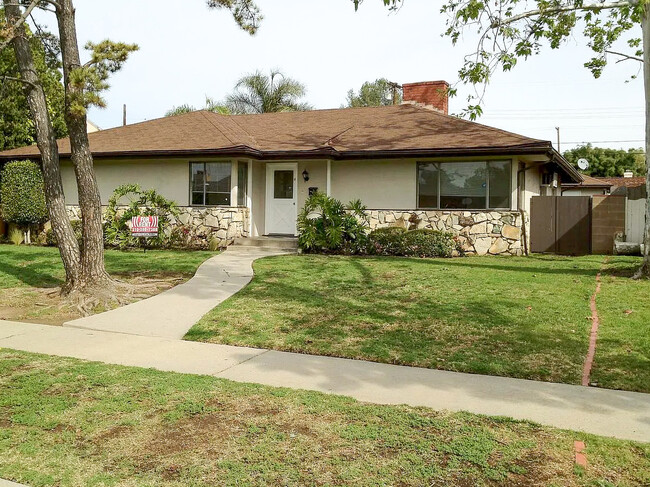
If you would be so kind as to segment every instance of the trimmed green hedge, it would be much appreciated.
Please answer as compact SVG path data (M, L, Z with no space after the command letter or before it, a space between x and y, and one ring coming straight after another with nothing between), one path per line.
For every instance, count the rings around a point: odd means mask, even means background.
M421 229L408 231L400 227L389 227L376 230L370 233L368 253L379 255L405 256L424 257L452 257L456 250L460 256L462 252L455 237L452 233L426 229Z
M21 161L12 161L6 164L1 176L0 191L0 213L5 221L24 227L43 223L49 219L45 200L43 176L39 166L34 162L27 160Z

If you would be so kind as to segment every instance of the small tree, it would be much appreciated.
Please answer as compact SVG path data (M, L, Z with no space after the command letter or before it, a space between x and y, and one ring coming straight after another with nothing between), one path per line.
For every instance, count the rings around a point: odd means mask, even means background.
M138 184L128 184L117 187L109 201L106 213L105 242L109 245L121 248L138 247L143 244L142 238L132 236L128 225L132 217L139 216L158 216L159 235L149 239L149 245L156 247L164 246L169 239L167 230L170 228L172 217L176 217L180 214L176 203L163 197L153 189L144 191Z
M25 160L23 161L13 161L6 164L2 174L0 189L0 213L5 221L18 225L25 233L24 242L30 244L31 240L30 226L45 223L48 215L45 200L43 176L39 166L31 161Z
M226 97L226 103L232 114L257 114L261 113L309 110L313 107L299 100L306 95L306 89L303 84L291 78L287 77L278 70L272 70L268 77L259 71L241 78L235 86L235 91Z
M347 107L388 106L386 105L400 104L402 100L402 95L399 90L399 86L391 82L384 78L380 78L372 82L364 82L357 94L354 90L349 90L347 96Z

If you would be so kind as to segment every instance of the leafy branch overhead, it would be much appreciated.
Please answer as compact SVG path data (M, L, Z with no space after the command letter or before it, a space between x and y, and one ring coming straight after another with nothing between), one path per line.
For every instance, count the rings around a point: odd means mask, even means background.
M486 86L496 71L509 71L515 67L519 60L538 54L544 45L557 50L573 35L576 29L581 29L594 55L584 63L596 78L600 77L611 56L615 56L618 62L627 60L642 61L643 52L639 35L628 35L633 28L641 25L644 3L629 1L600 1L589 3L579 0L498 0L494 1L474 0L447 0L440 11L448 16L444 35L450 38L455 46L467 30L478 36L476 49L464 57L464 63L458 74L461 83L474 86L476 91L467 98L468 106L462 114L474 120L483 113L481 105ZM402 4L403 0L381 0L388 7L394 10ZM457 95L457 88L451 88L449 94ZM353 0L357 9L363 0Z
M91 59L82 66L72 70L70 74L71 84L76 88L75 95L71 100L71 109L74 113L83 114L88 107L92 106L105 107L105 102L101 96L101 92L109 88L108 79L110 75L120 70L128 58L129 54L139 49L136 44L129 44L105 40L96 44L89 41L84 47L91 52Z
M230 11L234 19L240 28L252 35L256 33L263 18L258 7L253 0L207 0L208 7L218 9L226 9Z

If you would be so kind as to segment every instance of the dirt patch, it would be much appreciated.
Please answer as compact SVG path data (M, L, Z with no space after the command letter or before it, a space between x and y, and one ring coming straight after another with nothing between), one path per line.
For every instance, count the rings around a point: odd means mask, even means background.
M19 287L15 288L0 289L0 320L17 321L29 323L35 323L59 326L68 321L82 317L83 313L65 301L56 288ZM129 304L153 296L184 282L188 279L178 274L162 273L164 274L145 277L137 274L119 278L123 281L134 286L135 292L120 297L120 301L124 304ZM109 310L103 307L97 307L89 314L95 314Z

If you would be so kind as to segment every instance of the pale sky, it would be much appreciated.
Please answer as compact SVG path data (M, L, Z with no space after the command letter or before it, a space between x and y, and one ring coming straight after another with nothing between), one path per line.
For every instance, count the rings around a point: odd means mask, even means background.
M91 109L88 117L103 129L122 124L122 105L127 103L129 124L161 117L167 109L185 102L201 108L206 96L222 100L242 74L276 68L305 84L308 90L306 100L316 108L337 108L343 104L350 88L358 89L364 81L384 77L400 83L443 79L454 84L464 56L476 47L471 34L454 46L443 36L445 17L439 13L440 1L407 0L399 12L390 14L380 0L366 0L356 14L351 0L257 0L265 19L257 35L250 36L238 28L228 12L208 9L204 0L76 0L78 34L80 43L105 39L137 43L141 48L111 80L111 89L106 93L107 109ZM599 146L618 148L642 147L644 134L642 77L625 83L639 68L634 62L612 63L597 81L583 65L591 55L580 36L559 50L546 49L542 55L521 62L511 73L497 73L488 89L480 122L532 137L556 141L556 126L560 127L563 150L573 147L576 142L591 142ZM462 94L450 101L450 112L460 112L466 99ZM39 17L55 28L54 21L43 14Z

